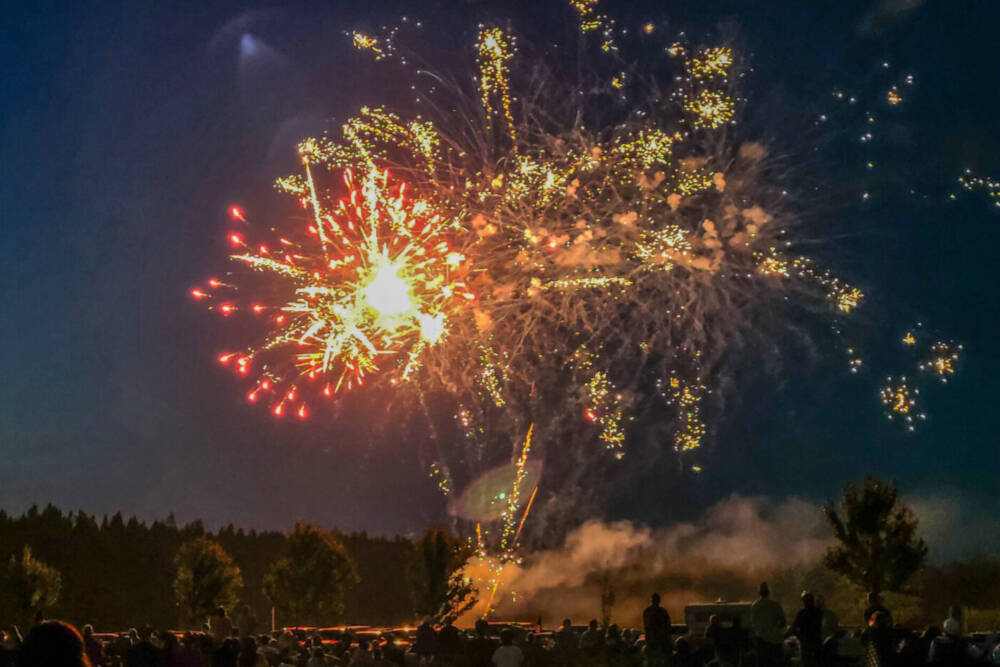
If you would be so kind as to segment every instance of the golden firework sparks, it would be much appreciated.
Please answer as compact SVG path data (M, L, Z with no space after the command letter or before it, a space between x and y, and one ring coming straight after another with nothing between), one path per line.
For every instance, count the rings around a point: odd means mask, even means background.
M270 330L261 343L242 352L220 355L222 364L235 359L234 368L244 376L257 367L257 381L247 397L252 402L266 398L277 417L293 410L301 417L308 415L307 397L321 395L326 397L364 383L366 377L386 370L405 380L418 365L422 350L439 343L447 332L449 315L473 297L461 278L463 258L454 254L449 245L447 221L423 200L407 198L404 182L394 182L387 172L368 172L356 183L352 170L343 171L343 197L328 196L319 191L310 168L310 152L303 151L304 178L283 180L281 187L297 196L303 208L310 213L302 233L279 236L275 243L250 245L241 234L232 233L230 241L241 250L232 259L275 280L265 283L260 297L220 285L220 289L251 297L253 302L242 305L226 300L219 309L226 316L241 311L270 322Z
M514 56L514 38L500 28L481 28L476 48L478 61L481 104L491 117L501 116L505 123L507 133L513 143L517 139L513 115L511 107L510 74L509 62Z

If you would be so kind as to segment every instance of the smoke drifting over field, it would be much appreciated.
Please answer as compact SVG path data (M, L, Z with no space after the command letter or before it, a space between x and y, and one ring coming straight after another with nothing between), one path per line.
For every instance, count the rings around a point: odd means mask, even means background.
M562 548L531 553L520 567L509 566L505 574L505 594L497 606L496 619L515 614L518 619L541 617L546 625L557 623L567 615L576 622L599 616L600 596L604 579L609 575L615 591L614 620L635 624L652 591L660 590L665 605L679 620L684 604L720 598L732 600L751 599L759 581L778 571L817 560L828 544L828 534L817 505L795 498L775 503L762 498L733 496L709 508L699 521L655 529L627 522L588 521L568 535ZM512 590L516 595L516 603L512 605Z
M561 548L527 554L521 567L510 565L504 573L504 586L497 599L495 619L533 620L540 616L546 626L556 625L566 616L578 624L600 616L601 592L607 580L611 582L616 597L611 620L625 626L637 626L652 591L659 591L675 622L682 622L684 605L722 598L731 601L755 599L758 582L768 580L776 597L784 602L787 610L795 609L802 580L818 563L831 538L818 503L797 498L780 500L734 495L710 507L699 520L656 529L626 521L616 522L588 521L569 534ZM955 544L955 529L966 535L1000 535L1000 522L989 518L981 531L968 531L970 521L979 522L988 512L971 510L968 503L955 496L926 495L915 492L910 503L920 521L920 532L929 544L931 562L942 562L983 552L987 544ZM479 617L481 605L466 620Z

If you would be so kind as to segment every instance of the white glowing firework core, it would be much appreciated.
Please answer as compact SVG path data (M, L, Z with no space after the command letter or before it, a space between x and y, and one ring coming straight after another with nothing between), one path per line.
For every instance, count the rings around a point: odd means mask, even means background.
M431 344L438 342L441 338L444 332L445 323L443 314L439 313L434 316L426 315L421 313L417 316L421 329L421 336L423 340Z
M364 290L364 296L369 306L385 316L399 315L414 309L410 285L399 275L400 267L394 263L386 262L378 267L375 271L374 277Z

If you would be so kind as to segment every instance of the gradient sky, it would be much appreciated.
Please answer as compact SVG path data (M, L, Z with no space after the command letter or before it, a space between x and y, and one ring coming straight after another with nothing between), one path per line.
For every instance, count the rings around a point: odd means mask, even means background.
M139 2L8 3L0 43L4 68L0 125L0 210L3 268L0 286L0 508L19 512L34 503L153 517L203 518L209 525L285 528L299 517L346 529L411 532L442 517L442 504L405 438L372 443L365 422L377 409L334 421L318 416L303 424L274 420L242 400L241 386L212 361L228 339L225 325L189 300L187 289L224 268L225 209L234 202L262 206L273 199L272 180L294 169L294 142L352 114L362 103L393 102L390 90L404 79L352 51L342 31L393 21L405 11L428 24L420 38L443 60L468 58L477 21L507 16L530 37L547 28L564 35L571 18L559 0L516 3L486 2ZM724 19L733 19L755 64L750 99L762 102L751 122L765 140L795 147L782 118L822 113L834 86L861 85L883 59L917 75L906 123L889 128L896 138L883 166L912 196L888 195L864 207L830 200L830 192L797 193L799 205L829 212L832 230L849 230L842 239L820 238L838 269L872 296L861 316L872 367L860 378L848 377L840 348L819 350L833 361L747 375L743 391L729 398L702 461L707 471L698 482L665 493L660 470L619 498L610 513L655 523L669 522L733 492L823 499L866 472L894 478L907 492L955 495L972 504L996 503L998 385L996 263L1000 218L982 198L945 199L964 166L1000 177L1000 80L995 57L998 3L929 1L903 12L910 2L803 2L799 0L612 3L607 11L636 26L647 19L697 36ZM885 423L875 396L879 375L911 371L895 340L916 320L968 345L968 363L954 386L926 395L930 420L919 435L909 438ZM821 153L822 169L848 183L860 175L849 151Z

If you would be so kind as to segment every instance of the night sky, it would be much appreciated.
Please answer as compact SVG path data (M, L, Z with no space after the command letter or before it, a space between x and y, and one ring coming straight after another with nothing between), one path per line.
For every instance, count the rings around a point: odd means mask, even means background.
M359 410L356 420L276 420L242 400L242 385L213 361L230 338L226 323L192 302L187 290L225 267L225 210L236 201L253 208L274 200L273 179L295 169L295 141L341 122L363 104L391 103L400 74L353 51L343 31L395 21L404 12L426 23L417 39L458 71L470 57L476 22L506 17L528 37L570 34L572 17L560 1L500 2L140 2L9 3L4 12L0 134L0 246L3 260L0 338L0 509L20 512L35 502L91 512L132 514L282 529L300 517L343 529L410 532L441 519L443 504L417 464L413 442L372 440L364 422L379 410ZM863 206L834 186L796 192L798 205L829 221L828 234L816 232L819 253L871 297L861 313L866 369L859 378L848 375L842 346L824 342L820 360L745 375L744 390L728 397L702 460L706 473L664 499L658 471L617 500L609 515L666 523L733 493L825 499L866 472L893 478L910 494L954 495L970 505L996 508L998 360L995 283L1000 217L984 197L947 198L963 168L1000 177L1000 76L994 51L1000 8L996 1L796 1L609 2L606 10L627 26L654 19L668 35L684 29L695 39L727 18L739 26L739 44L752 55L750 128L791 156L788 164L851 185L864 175L853 149L839 147L837 136L852 137L863 129L838 115L819 139L826 151L812 153L790 129L829 110L832 89L878 88L876 70L883 59L917 79L883 153L881 189ZM954 385L927 393L928 423L913 437L885 422L876 394L881 375L914 371L897 340L917 320L968 347L966 362Z

